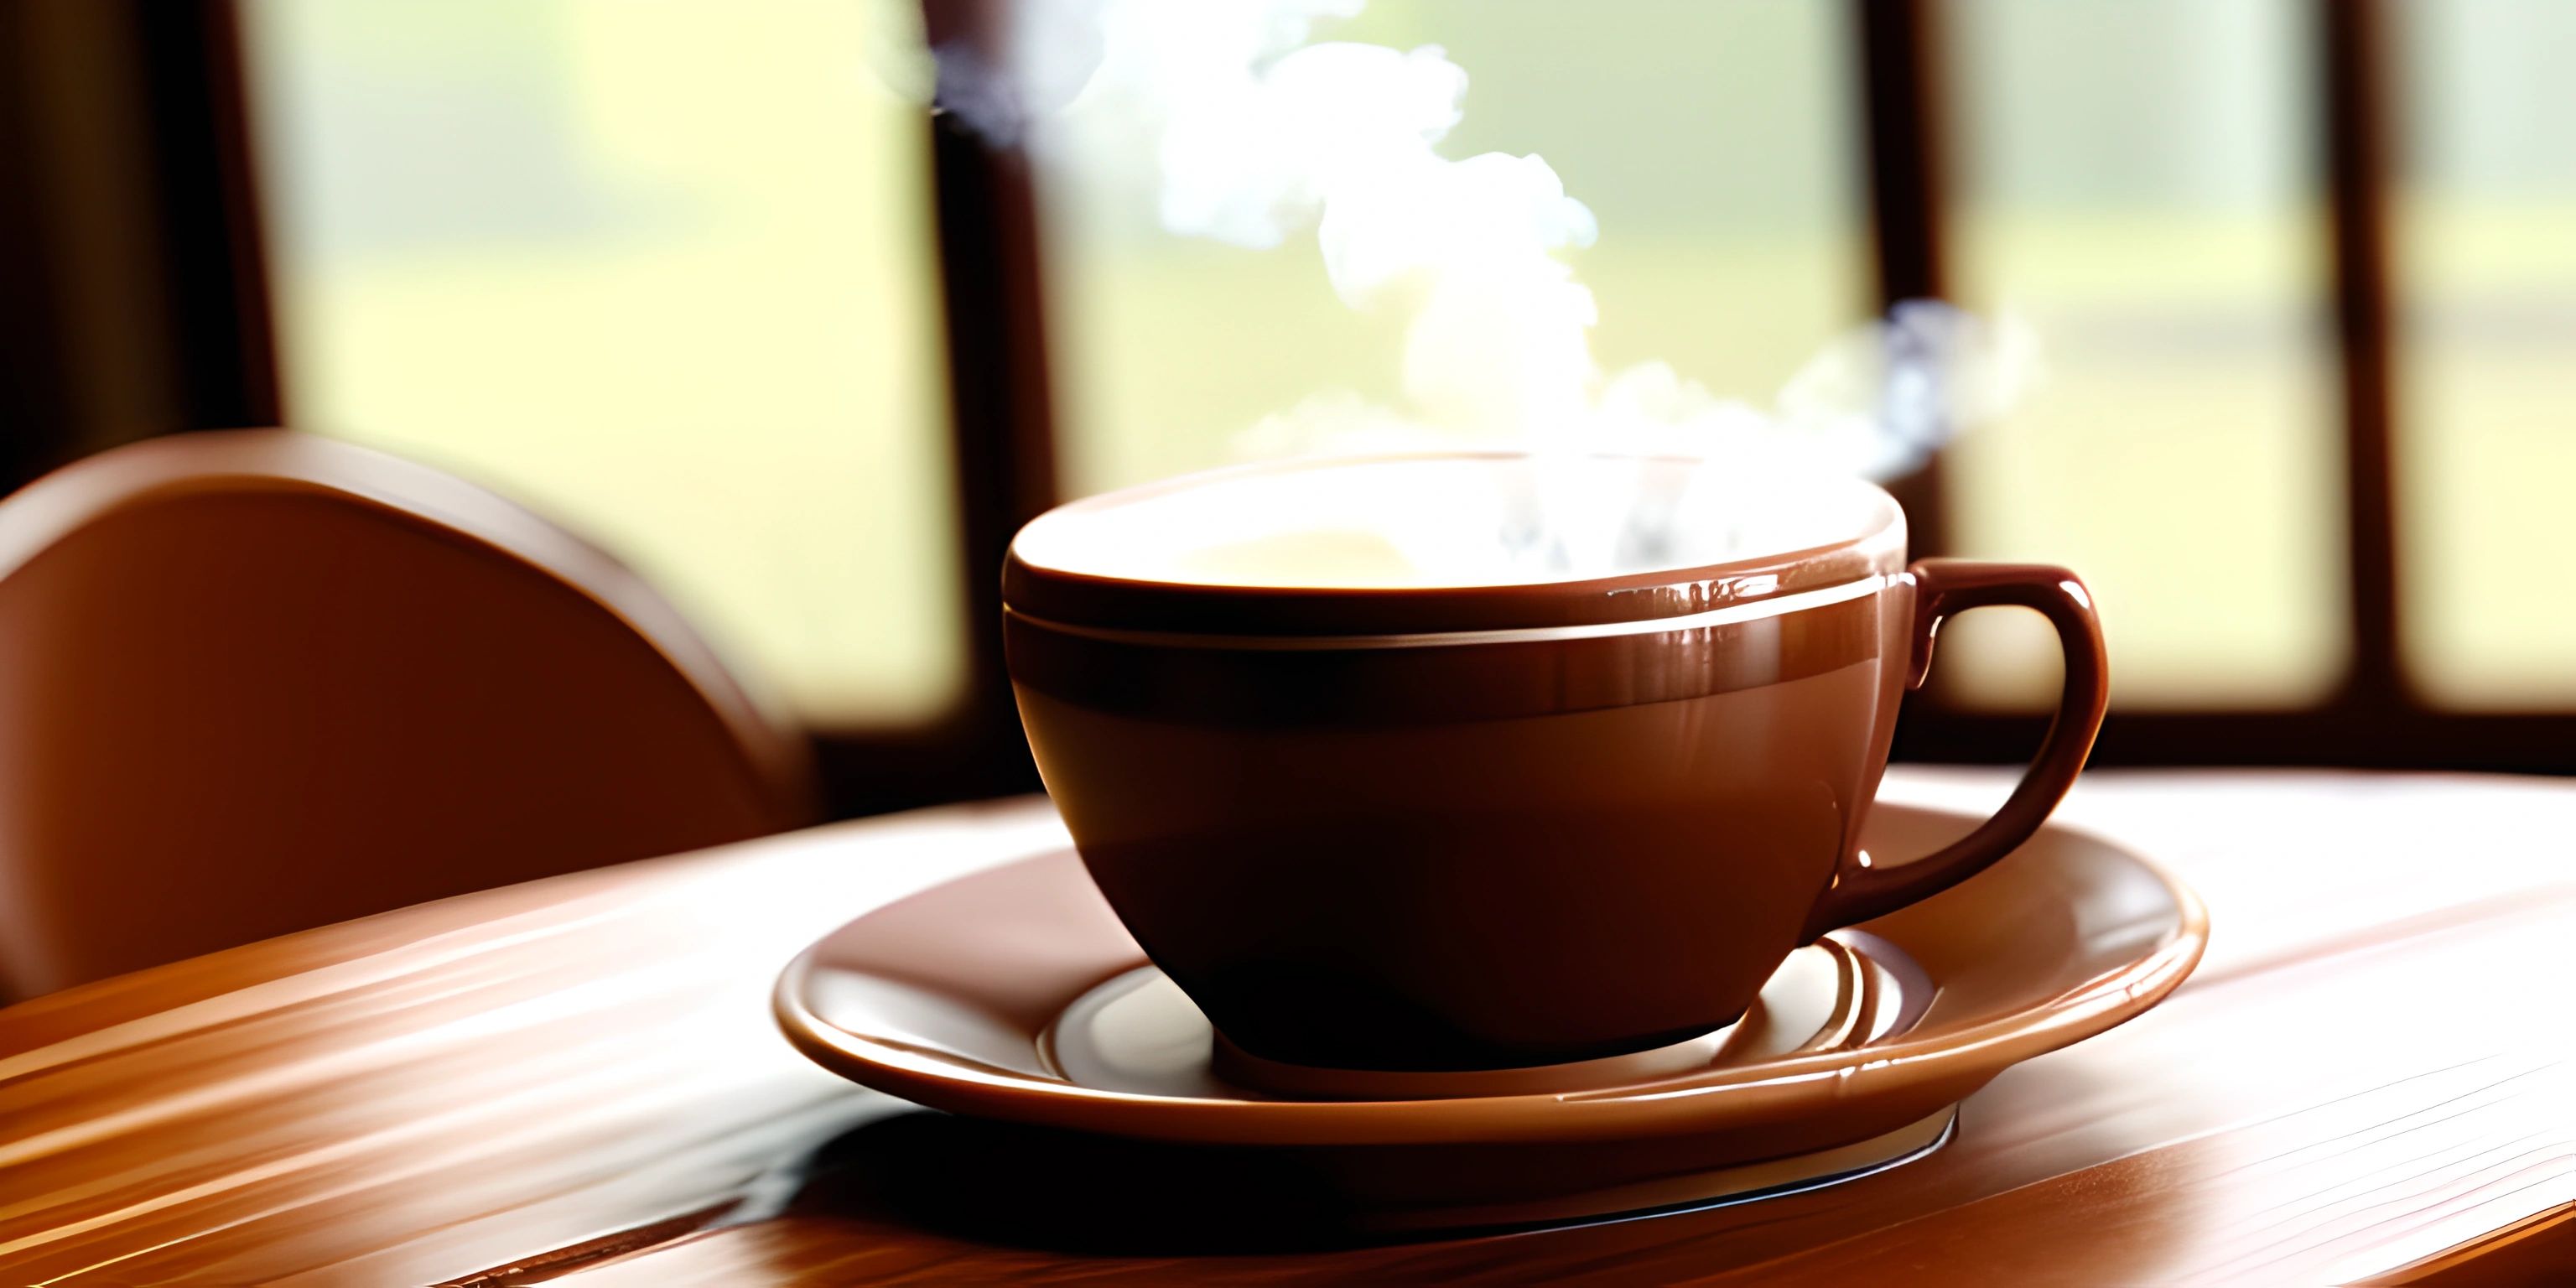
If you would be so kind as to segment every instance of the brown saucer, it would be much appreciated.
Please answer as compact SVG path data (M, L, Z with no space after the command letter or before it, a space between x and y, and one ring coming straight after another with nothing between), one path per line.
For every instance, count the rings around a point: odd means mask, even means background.
M827 1069L910 1101L962 1114L1170 1143L1278 1147L1345 1197L1353 1224L1379 1229L1508 1225L1700 1203L1848 1179L1930 1151L1949 1131L1957 1102L2012 1064L2105 1030L2154 1006L2195 966L2207 939L2206 915L2195 896L2144 860L2086 834L2051 826L1991 870L1945 893L1792 954L1737 1025L1677 1047L1575 1065L1464 1074L1391 1074L1293 1068L1257 1060L1217 1041L1198 1011L1145 960L1069 850L1041 853L948 883L869 913L815 944L786 968L775 991L775 1013L791 1042ZM1923 854L1974 825L1966 815L1880 804L1865 831L1871 851Z

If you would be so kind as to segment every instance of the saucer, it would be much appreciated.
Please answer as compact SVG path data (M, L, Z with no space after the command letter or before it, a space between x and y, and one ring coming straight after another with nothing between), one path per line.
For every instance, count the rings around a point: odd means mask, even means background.
M1106 906L1073 851L1056 848L957 879L868 913L810 947L784 970L773 997L778 1022L797 1049L838 1075L925 1106L1006 1122L1191 1146L1270 1147L1339 1196L1350 1225L1371 1230L1510 1226L1715 1202L1816 1186L1876 1171L1934 1150L1952 1129L1957 1102L2013 1064L2106 1030L2154 1006L2194 967L2207 941L2206 915L2196 896L2147 861L2108 842L2053 824L1988 871L1938 896L1793 952L1735 1025L1672 1047L1572 1065L1467 1073L1382 1073L1283 1066L1232 1048L1150 962ZM1975 825L1967 815L1879 804L1865 830L1864 847L1881 854L1927 853Z

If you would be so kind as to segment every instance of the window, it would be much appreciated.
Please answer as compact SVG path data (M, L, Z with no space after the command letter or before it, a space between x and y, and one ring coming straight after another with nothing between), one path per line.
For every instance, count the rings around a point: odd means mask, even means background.
M1262 253L1169 235L1153 225L1152 177L1112 146L1038 171L1034 220L1024 159L921 110L918 0L752 0L721 8L595 0L236 0L138 9L133 33L75 22L99 65L56 105L129 102L135 119L66 108L17 153L100 180L93 205L129 214L0 251L26 281L62 280L61 300L13 301L15 403L40 428L9 462L22 473L134 430L44 412L111 403L94 379L156 385L192 424L266 418L271 330L257 285L262 233L272 253L278 357L295 422L382 444L518 494L623 553L821 728L907 727L824 739L845 810L1028 784L990 630L992 565L1014 524L1050 499L1230 460L1246 427L1324 389L1389 398L1401 317L1351 312L1329 291L1311 238ZM1901 490L1937 549L2068 562L2096 582L2113 637L2116 708L2096 755L2105 762L2300 762L2576 770L2576 611L2549 591L2556 501L2575 473L2561 388L2576 347L2576 169L2552 132L2576 104L2552 57L2576 32L2555 0L1458 0L1377 0L1320 35L1449 49L1473 80L1448 152L1541 152L1600 217L1600 241L1568 257L1600 303L1592 348L1606 368L1659 357L1720 393L1762 399L1825 338L1898 296L1933 291L2034 322L2053 370L2018 414L1959 443ZM2054 657L1981 613L1898 735L1908 755L2001 761L2027 754ZM245 30L266 221L251 207L233 87L232 15ZM69 306L124 293L150 326L80 327ZM972 36L1013 6L952 5L932 13Z
M2114 700L2124 707L2313 706L2341 681L2347 658L2340 430L2331 337L2324 325L2329 276L2315 152L2313 47L2297 0L1958 0L1946 8L1953 154L1952 287L1972 307L2020 312L2043 338L2046 372L2017 413L1954 444L1945 457L1950 539L1956 553L2060 562L2080 570L2096 592L2113 649ZM2056 641L2033 616L1989 614L1962 619L1940 670L1965 702L2038 708L2055 701Z
M808 0L665 6L605 0L251 0L243 14L265 182L285 393L298 421L449 469L523 499L627 559L807 720L829 726L922 722L957 700L966 678L922 110L887 86L872 46L903 38L879 6Z
M2401 336L2398 517L2408 680L2439 704L2479 710L2576 705L2576 600L2547 588L2563 579L2564 513L2576 469L2576 245L2576 157L2566 142L2566 123L2576 119L2576 79L2566 72L2564 51L2576 47L2576 10L2554 0L2444 0L2403 5L2395 28L2402 150L2395 241Z

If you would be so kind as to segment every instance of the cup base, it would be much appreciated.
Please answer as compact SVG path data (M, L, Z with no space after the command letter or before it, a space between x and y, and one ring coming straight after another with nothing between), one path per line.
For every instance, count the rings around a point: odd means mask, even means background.
M1874 936L1845 931L1853 943L1828 938L1790 955L1738 1020L1697 1036L1643 1050L1573 1062L1459 1071L1392 1071L1323 1067L1272 1060L1243 1050L1219 1031L1211 1034L1210 1069L1225 1082L1287 1099L1381 1101L1570 1093L1625 1087L1693 1074L1732 1059L1830 1048L1850 1040L1871 1017L1891 1030L1912 1024L1928 991L1910 980L1920 972L1898 952L1884 948L1874 956L1854 943L1878 943Z
M1633 1085L1705 1069L1723 1053L1744 1022L1740 1020L1703 1034L1651 1049L1580 1061L1533 1066L1459 1071L1394 1071L1317 1067L1270 1060L1243 1050L1219 1032L1214 1034L1211 1056L1213 1071L1228 1082L1257 1091L1294 1099L1368 1101L1459 1098L1575 1092Z

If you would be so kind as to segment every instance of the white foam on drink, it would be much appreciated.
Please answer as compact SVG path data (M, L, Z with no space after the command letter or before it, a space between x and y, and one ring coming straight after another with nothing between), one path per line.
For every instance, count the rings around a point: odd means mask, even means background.
M1197 476L1185 486L1150 487L1054 511L1027 526L1014 544L1019 557L1036 566L1097 576L1213 585L1360 588L1526 584L1595 575L1701 567L1825 546L1877 532L1897 519L1884 497L1844 476L1809 469L1750 478L1688 458L1515 454L1293 462ZM1579 546L1602 550L1602 563L1588 568L1535 569L1492 535L1516 521L1509 507L1543 473L1557 476L1573 497L1617 498L1623 508L1572 511L1556 516ZM1655 524L1661 543L1650 547L1616 542L1633 521L1624 506L1635 497L1660 493L1694 498Z

